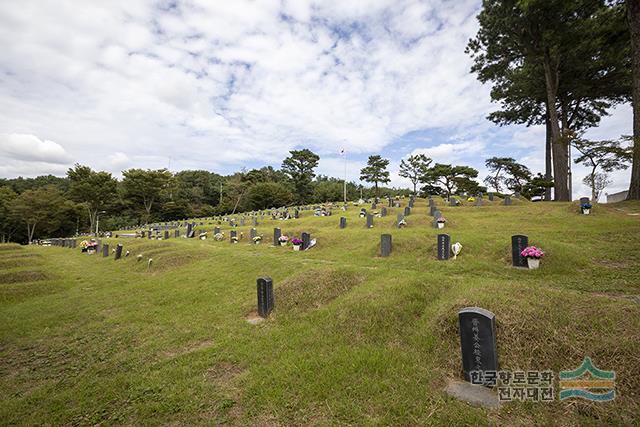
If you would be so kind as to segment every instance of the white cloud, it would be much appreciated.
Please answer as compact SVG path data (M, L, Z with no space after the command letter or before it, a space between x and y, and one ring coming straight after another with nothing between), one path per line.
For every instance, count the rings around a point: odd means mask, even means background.
M35 135L25 134L2 134L0 137L0 155L11 160L28 161L32 161L56 164L68 164L72 159L61 145L53 141L47 140L42 140Z

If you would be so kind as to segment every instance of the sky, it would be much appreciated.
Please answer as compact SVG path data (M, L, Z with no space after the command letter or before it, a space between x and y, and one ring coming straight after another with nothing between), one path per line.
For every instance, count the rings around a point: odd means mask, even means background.
M484 159L494 156L511 156L538 173L544 169L544 127L496 126L485 118L498 107L489 100L490 86L480 84L470 71L471 59L464 51L467 41L476 34L480 0L372 0L148 1L143 0L75 1L22 0L19 4L4 0L0 8L0 178L49 174L61 176L76 162L119 175L127 168L205 169L223 174L268 165L278 168L290 150L308 148L321 156L318 173L343 178L346 161L348 180L357 181L368 156L377 153L390 160L391 186L411 186L397 174L400 161L412 154L425 153L437 162L470 165L480 170L480 179L487 175ZM631 105L620 105L584 136L594 139L611 139L632 133ZM587 170L577 165L573 172L574 199L590 193L581 181ZM614 173L608 193L628 189L630 170Z

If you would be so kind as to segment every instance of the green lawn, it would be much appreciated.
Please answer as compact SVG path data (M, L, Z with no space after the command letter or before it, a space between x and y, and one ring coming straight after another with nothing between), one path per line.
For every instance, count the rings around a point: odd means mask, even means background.
M577 215L578 204L516 202L509 207L499 205L448 207L440 200L452 242L461 241L464 250L456 261L436 261L436 230L431 227L425 200L418 200L402 231L392 227L399 209L389 209L389 217L375 219L374 229L366 229L356 206L322 219L305 210L299 220L282 221L262 220L257 229L266 239L260 246L247 243L250 226L241 227L246 239L237 244L181 238L164 241L117 239L132 255L121 260L81 254L78 248L0 246L0 425L188 425L211 424L252 425L427 425L634 424L640 406L640 231L640 204L598 205L589 216ZM457 310L473 304L496 313L499 360L501 369L573 370L589 355L599 368L616 371L617 398L613 403L560 402L548 403L512 402L496 410L479 409L449 397L443 390L448 378L461 378ZM528 234L530 243L547 251L539 271L510 269L510 235ZM274 280L276 308L268 320L255 326L245 321L256 309L256 277L270 275ZM319 245L304 253L269 245L274 226L293 236L309 230ZM378 257L381 233L393 234L393 254L388 258ZM339 216L348 216L348 228L338 229ZM146 258L154 258L152 269L147 271Z

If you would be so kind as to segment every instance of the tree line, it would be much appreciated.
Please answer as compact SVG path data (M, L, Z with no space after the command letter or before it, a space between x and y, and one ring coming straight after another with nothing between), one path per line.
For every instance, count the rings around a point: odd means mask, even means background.
M367 163L360 171L360 179L373 185L366 188L361 185L322 175L315 175L320 157L309 149L291 150L278 170L268 165L259 169L242 170L227 176L204 170L186 170L174 173L164 169L155 170L134 168L123 171L121 181L108 172L92 170L89 166L77 164L68 170L65 177L46 176L0 180L0 241L29 242L36 238L61 236L136 226L157 221L171 221L197 217L206 217L294 205L343 201L346 193L346 200L384 196L410 195L412 190L385 187L390 181L389 160L377 155L369 156ZM499 193L504 191L521 193L524 197L540 196L552 183L540 175L534 176L527 167L507 158L489 158L486 163L492 174L485 179L486 187L477 182L478 171L470 166L435 163L424 155L418 154L401 161L399 174L412 182L414 195L474 195L490 188Z

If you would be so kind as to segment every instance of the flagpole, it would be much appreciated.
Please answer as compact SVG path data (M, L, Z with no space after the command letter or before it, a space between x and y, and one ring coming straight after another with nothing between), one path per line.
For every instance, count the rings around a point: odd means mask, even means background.
M344 159L344 175L343 192L344 204L348 203L347 202L347 161L346 150L343 149Z

